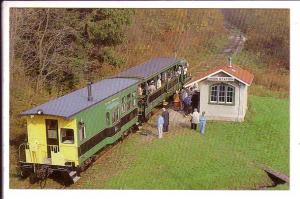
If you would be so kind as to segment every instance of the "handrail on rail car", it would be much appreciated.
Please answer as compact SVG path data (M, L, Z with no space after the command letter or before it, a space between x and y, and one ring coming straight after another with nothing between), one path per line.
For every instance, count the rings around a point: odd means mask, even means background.
M18 158L19 162L25 162L22 160L21 159L21 147L24 146L25 146L24 149L25 152L26 148L30 147L29 146L28 142L24 142L20 144L18 148L18 153L19 157ZM26 161L26 155L25 157L25 161Z

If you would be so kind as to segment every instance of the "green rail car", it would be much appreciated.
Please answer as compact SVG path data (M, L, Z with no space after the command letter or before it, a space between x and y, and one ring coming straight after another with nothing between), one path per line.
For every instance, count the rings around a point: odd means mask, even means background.
M86 168L93 160L94 156L99 150L121 138L127 132L143 121L146 121L154 107L160 104L175 93L175 91L181 89L183 85L187 80L187 76L183 70L187 65L186 61L173 58L154 58L143 64L133 67L113 77L105 79L73 92L26 111L20 114L27 118L27 134L28 141L19 147L20 165L21 173L24 177L30 175L32 180L37 179L43 179L54 172L62 172L75 183L79 178L80 172ZM149 94L146 84L157 81L158 77L162 79L162 86ZM143 89L143 93L137 92L141 88Z

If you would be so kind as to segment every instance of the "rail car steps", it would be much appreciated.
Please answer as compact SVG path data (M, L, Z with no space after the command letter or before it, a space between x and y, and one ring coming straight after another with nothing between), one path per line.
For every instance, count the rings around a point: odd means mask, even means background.
M75 183L81 178L79 176L75 176L73 179L73 183Z
M81 177L77 176L77 172L76 171L72 171L68 173L70 174L69 175L73 182L74 183L76 183L80 178Z

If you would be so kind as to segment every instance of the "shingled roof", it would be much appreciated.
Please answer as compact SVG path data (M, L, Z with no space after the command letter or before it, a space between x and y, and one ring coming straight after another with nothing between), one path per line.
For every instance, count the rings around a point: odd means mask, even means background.
M143 79L145 79L159 72L165 68L169 67L171 65L175 64L180 61L175 58L169 58L161 57L159 58L154 58L144 63L130 68L123 72L122 72L115 76L118 77L133 77Z
M76 114L96 104L117 93L124 89L125 89L137 83L139 81L135 79L123 78L113 78L109 79L105 79L98 82L92 84L92 94L93 100L88 102L88 94L87 87L80 89L58 98L43 104L21 113L21 115L36 115L38 110L42 110L44 115L61 116L61 117L70 118Z
M224 72L233 77L239 81L249 86L252 82L254 77L254 75L248 71L241 68L237 66L230 66L226 65L228 66L221 66L208 70L209 71L200 72L193 76L191 80L185 84L185 87L187 87L195 83L203 80L211 76L220 72Z

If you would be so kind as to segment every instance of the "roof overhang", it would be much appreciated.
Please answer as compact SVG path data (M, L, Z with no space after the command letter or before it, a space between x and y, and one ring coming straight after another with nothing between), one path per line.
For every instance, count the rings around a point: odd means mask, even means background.
M219 69L219 70L212 73L201 78L197 80L195 80L191 82L184 85L185 88L188 87L192 86L194 84L204 80L212 76L221 72L222 72L232 77L242 83L248 86L249 86L251 85L245 82L233 75L229 73L222 69Z

